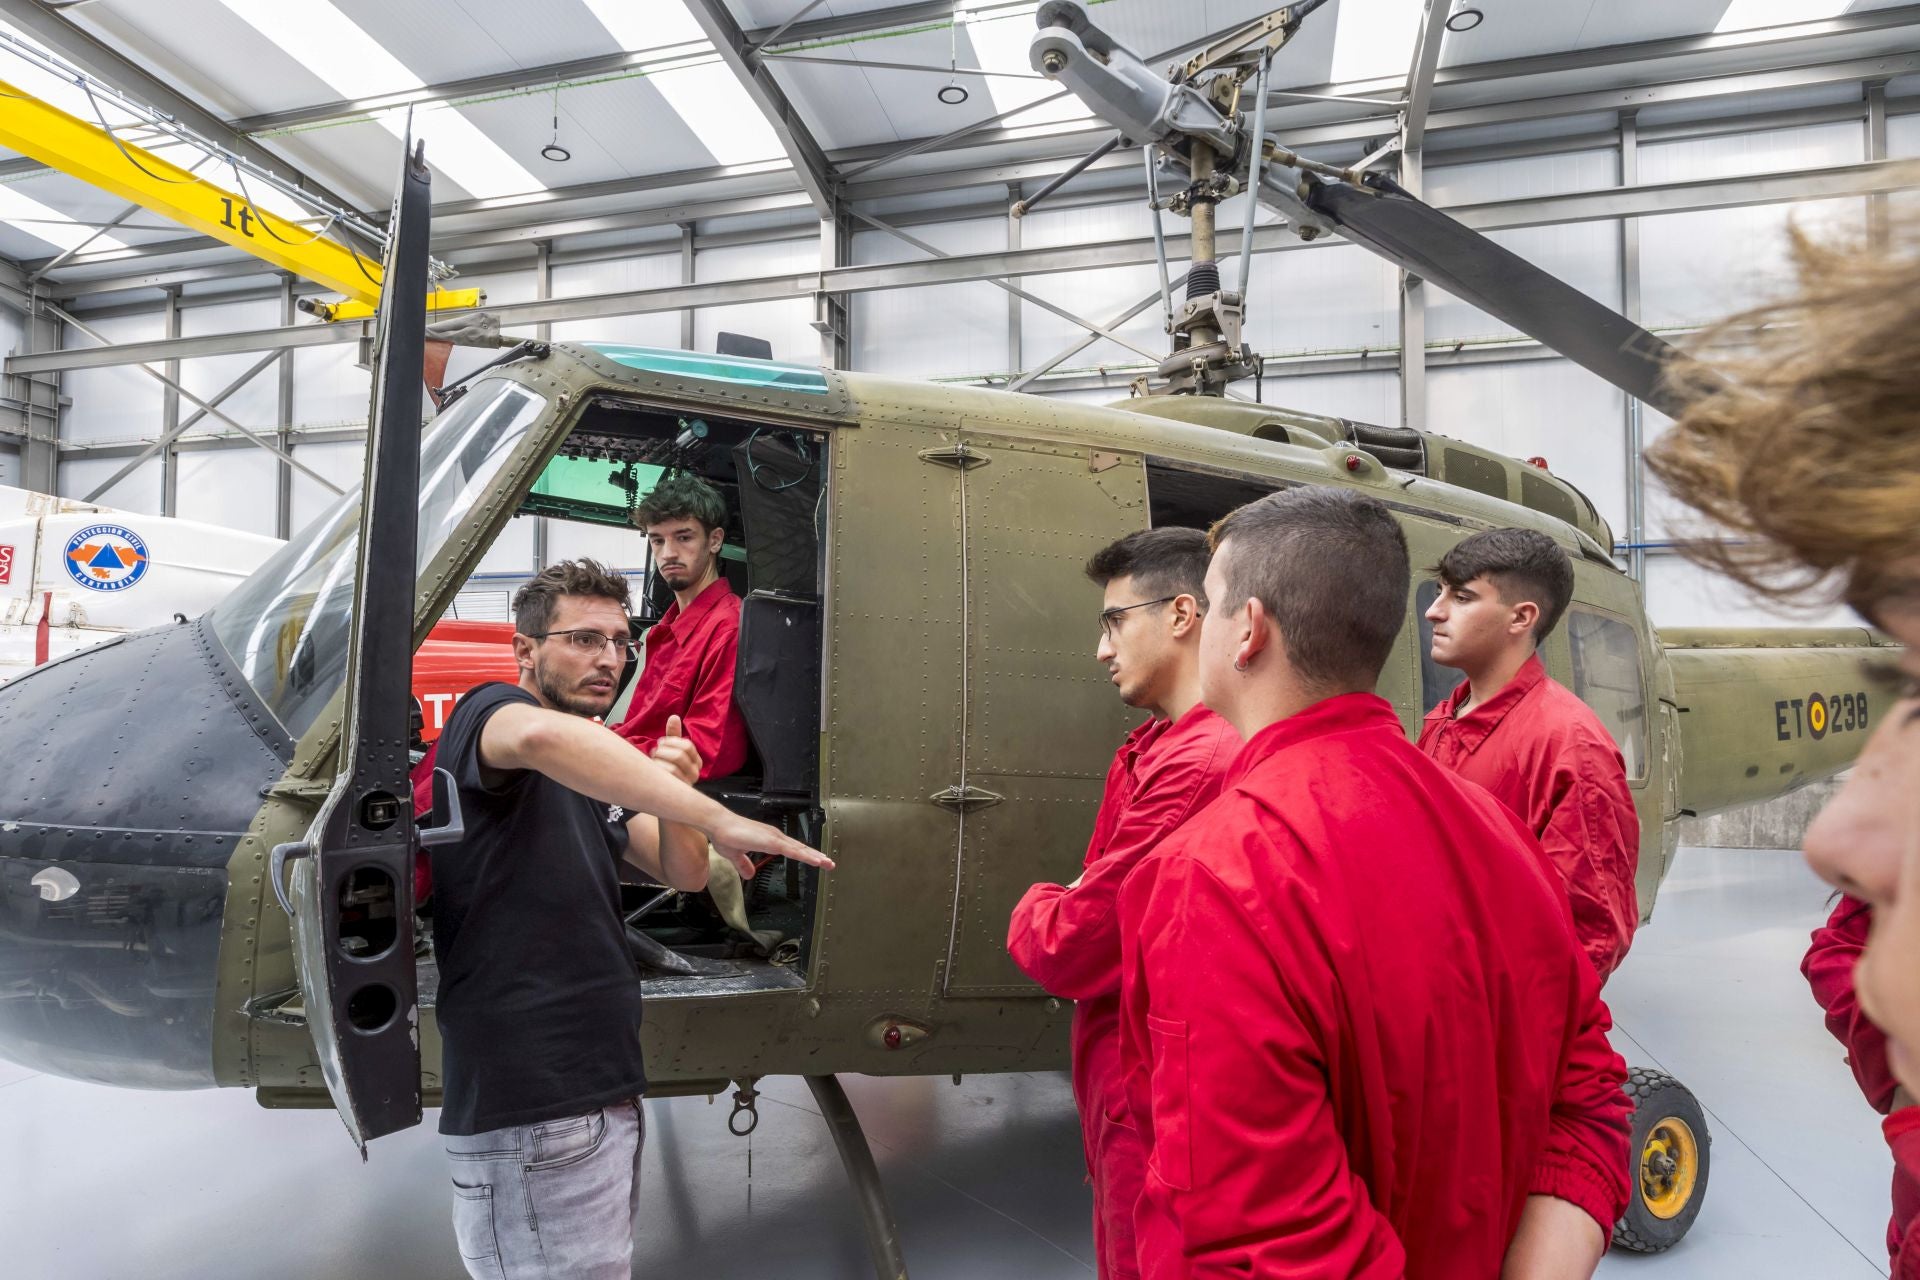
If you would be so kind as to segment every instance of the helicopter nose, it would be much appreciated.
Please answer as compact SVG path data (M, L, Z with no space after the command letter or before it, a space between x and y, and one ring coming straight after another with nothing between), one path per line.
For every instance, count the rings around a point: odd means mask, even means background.
M0 688L0 867L0 1056L30 1068L92 1082L147 1088L211 1087L215 999L229 866L269 787L284 773L293 744L256 699L204 622L190 622L118 639L41 667Z

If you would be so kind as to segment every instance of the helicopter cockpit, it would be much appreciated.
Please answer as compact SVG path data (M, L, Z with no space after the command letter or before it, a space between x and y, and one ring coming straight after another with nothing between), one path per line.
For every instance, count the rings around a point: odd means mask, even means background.
M549 546L581 547L619 567L646 566L633 605L635 635L640 639L673 603L673 593L651 568L634 510L646 493L673 471L699 476L722 494L728 510L722 572L742 604L734 699L749 729L750 753L739 773L700 784L734 810L781 826L805 841L818 840L820 823L819 752L827 440L825 434L782 424L663 408L611 393L592 397L566 440L524 497L517 514L545 518ZM717 883L710 893L684 894L637 882L622 886L629 938L650 994L767 990L803 985L817 893L817 871L775 859L748 883ZM644 659L629 666L608 723L620 723L643 676Z

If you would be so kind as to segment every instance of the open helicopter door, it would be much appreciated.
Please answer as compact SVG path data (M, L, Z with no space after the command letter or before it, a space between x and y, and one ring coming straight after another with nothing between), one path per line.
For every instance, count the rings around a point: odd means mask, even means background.
M329 1093L364 1159L368 1140L420 1123L422 1114L413 903L415 834L410 799L408 746L422 407L422 366L428 280L429 180L423 150L408 142L395 202L376 329L374 373L341 742L335 779L303 842L273 849L273 882L278 890L290 861L294 950L310 1028Z

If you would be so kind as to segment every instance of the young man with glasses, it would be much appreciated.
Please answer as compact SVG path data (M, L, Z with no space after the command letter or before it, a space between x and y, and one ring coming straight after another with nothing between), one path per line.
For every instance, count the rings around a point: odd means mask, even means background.
M755 851L831 868L830 860L773 828L738 816L692 788L701 759L690 741L663 736L648 759L593 719L608 712L631 649L626 578L588 559L549 566L516 593L514 649L520 682L480 684L459 701L440 739L438 761L455 779L467 831L464 840L432 851L444 1102L440 1124L452 1170L455 1233L470 1275L629 1278L637 1207L645 1078L640 1041L641 989L619 911L618 864L623 858L668 886L693 891L707 884L710 842L737 868L749 868Z
M1077 1001L1073 1026L1073 1080L1094 1202L1094 1226L1099 1275L1105 1280L1138 1277L1132 1218L1145 1176L1143 1145L1125 1110L1118 1031L1121 943L1114 905L1121 883L1149 850L1217 793L1223 771L1241 744L1230 726L1200 702L1197 650L1205 604L1206 538L1197 529L1165 528L1135 533L1103 549L1088 562L1087 575L1105 589L1096 659L1106 666L1123 702L1151 715L1128 736L1113 760L1081 877L1071 885L1036 884L1012 914L1008 949L1018 965L1052 995Z
M720 571L720 552L725 540L725 504L718 491L695 475L682 472L668 475L637 506L633 519L646 534L655 570L675 593L675 602L645 636L645 659L627 715L618 733L646 753L664 735L669 717L678 717L703 760L702 778L724 777L738 772L746 761L749 741L745 722L733 699L741 604Z

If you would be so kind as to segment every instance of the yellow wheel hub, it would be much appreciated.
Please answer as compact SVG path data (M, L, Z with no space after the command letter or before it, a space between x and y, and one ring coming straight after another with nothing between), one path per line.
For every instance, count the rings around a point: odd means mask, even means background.
M1683 1211L1694 1193L1699 1167L1697 1140L1691 1127L1680 1118L1669 1116L1661 1119L1648 1135L1639 1159L1639 1185L1642 1199L1650 1213L1663 1220L1672 1220Z

